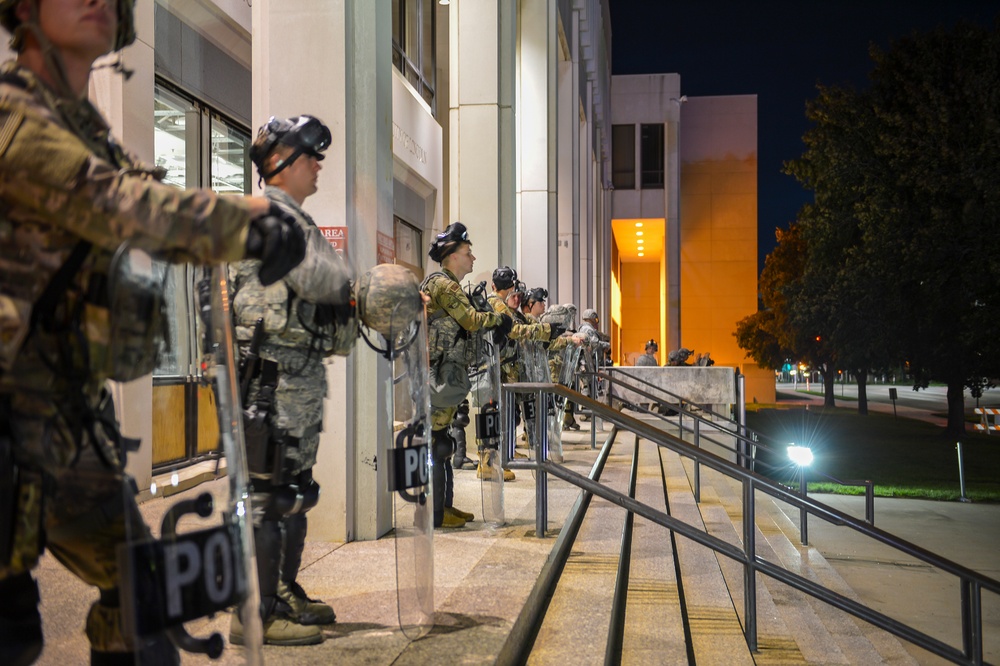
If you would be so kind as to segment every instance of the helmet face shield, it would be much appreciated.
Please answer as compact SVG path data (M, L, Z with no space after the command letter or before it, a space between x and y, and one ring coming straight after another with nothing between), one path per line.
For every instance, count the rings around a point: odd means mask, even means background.
M251 146L249 156L263 178L268 179L293 163L298 156L304 153L318 160L324 160L323 152L331 145L332 138L329 128L314 116L303 115L285 119L277 118L273 116L259 129L257 137ZM289 146L294 152L273 171L265 172L266 161L278 144Z
M435 239L430 245L428 256L433 260L439 263L443 261L447 256L457 250L460 243L468 243L471 245L469 238L467 227L461 222L454 222L437 235Z
M492 281L496 289L501 290L513 288L517 282L517 274L515 270L507 266L503 266L496 269L492 275Z
M320 160L325 159L322 153L330 146L332 139L330 129L313 116L304 115L289 120L295 120L295 125L280 138L279 142L300 150Z

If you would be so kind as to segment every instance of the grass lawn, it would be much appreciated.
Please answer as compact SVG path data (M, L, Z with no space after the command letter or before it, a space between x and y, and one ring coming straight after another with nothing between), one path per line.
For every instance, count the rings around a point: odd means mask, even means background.
M812 447L815 459L806 476L809 492L835 492L845 494L863 494L863 486L844 487L829 481L824 475L843 481L874 480L876 496L913 497L943 500L958 500L961 495L956 440L944 436L942 427L922 421L900 418L878 413L861 416L852 408L812 408L808 410L763 408L747 414L748 426L761 435L761 443L774 449L778 453L758 452L758 457L772 468L757 469L775 480L798 487L798 471L787 458L785 448L791 443ZM962 440L966 497L975 501L1000 502L1000 437L968 432Z

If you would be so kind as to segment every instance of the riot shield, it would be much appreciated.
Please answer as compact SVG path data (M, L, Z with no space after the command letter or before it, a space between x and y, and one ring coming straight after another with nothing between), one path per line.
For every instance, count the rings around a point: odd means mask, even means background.
M182 386L154 383L154 422L174 424L153 436L179 432L192 438L197 451L217 455L217 464L208 479L188 490L158 499L172 488L149 488L155 499L143 505L143 513L148 517L162 515L158 525L152 523L151 530L130 530L127 543L119 547L118 558L122 573L121 600L124 631L140 639L166 633L178 648L218 658L225 646L220 630L229 630L229 609L239 612L244 627L243 658L247 663L261 663L263 633L259 612L260 601L254 556L248 479L237 378L228 286L225 267L160 266L159 270L172 274L170 298L175 306L170 339L174 365L190 379ZM178 389L191 398L180 403L169 401L170 389L158 397L157 388ZM176 427L178 421L196 424L194 428Z
M551 381L550 377L546 350L542 342L533 340L522 340L519 344L519 368L521 380L525 382L536 383L547 383ZM524 421L524 430L530 451L529 456L534 456L536 441L536 423L538 418L545 413L545 404L537 404L537 396L533 394L519 394L522 414Z
M491 331L482 335L481 339L483 347L482 362L472 383L472 406L479 408L475 420L476 441L480 457L480 468L484 470L481 482L481 487L484 523L496 527L504 524L503 471L500 450L502 439L502 429L500 349L494 338L495 332Z
M548 423L549 457L552 461L561 463L564 459L562 443L563 421L563 411L567 400L561 396L553 396L547 410ZM554 382L570 388L575 388L576 371L582 349L574 344L569 344L557 353L556 372L552 378Z
M416 317L399 313L397 308L393 313L385 354L393 365L392 410L393 440L385 454L388 465L388 484L394 500L394 532L396 560L398 617L402 633L412 641L424 636L432 629L434 611L433 518L430 434L426 321L421 311Z

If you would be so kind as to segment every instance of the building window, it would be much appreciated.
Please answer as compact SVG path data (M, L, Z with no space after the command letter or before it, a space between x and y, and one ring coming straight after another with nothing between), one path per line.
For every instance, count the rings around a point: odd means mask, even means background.
M219 438L206 435L211 429L203 426L215 418L211 401L198 380L202 351L197 343L201 323L197 284L206 275L203 267L154 261L153 268L162 285L165 315L164 330L160 340L157 366L153 373L153 465L155 469L177 466L207 456L218 456ZM248 154L250 135L246 129L219 114L199 100L158 79L154 91L154 163L165 170L164 182L179 188L209 187L219 193L250 194L251 179Z
M613 125L612 132L612 184L615 189L635 189L635 125Z
M663 189L664 185L665 146L664 141L664 124L642 124L641 129L640 149L641 153L641 188L646 189Z
M436 84L436 25L435 0L392 0L392 59L394 65L433 110Z
M423 248L422 233L418 228L399 217L394 215L394 229L396 256L396 263L404 266L412 271L419 279L423 279L424 275L423 261L424 253Z

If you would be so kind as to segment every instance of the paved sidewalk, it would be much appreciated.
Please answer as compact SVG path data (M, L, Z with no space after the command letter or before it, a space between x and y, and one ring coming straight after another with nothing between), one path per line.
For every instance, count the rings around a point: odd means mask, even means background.
M811 516L808 524L810 545L815 547L859 595L881 612L901 620L930 635L961 649L961 615L959 579L844 528L834 526ZM1000 504L982 504L876 497L874 513L877 527L989 577L1000 581ZM983 592L984 646L987 663L1000 663L1000 595ZM864 497L822 494L811 494L813 498L860 519L864 518ZM904 642L904 646L922 664L943 664L948 662ZM798 525L798 510L786 512Z

